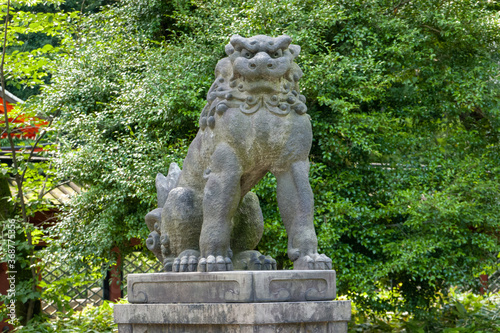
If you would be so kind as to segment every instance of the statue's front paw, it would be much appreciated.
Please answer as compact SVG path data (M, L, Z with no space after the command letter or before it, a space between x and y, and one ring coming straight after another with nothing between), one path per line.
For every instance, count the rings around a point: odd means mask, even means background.
M199 251L189 249L182 252L175 258L170 257L169 260L165 260L164 264L165 266L165 271L170 272L195 272L197 269L199 255Z
M263 255L259 252L254 250L240 252L234 256L234 266L236 270L276 270L276 261L272 257Z
M325 255L316 253L312 254L301 256L294 262L294 270L332 270L332 260Z
M172 271L175 272L195 272L197 269L198 262L198 258L196 256L192 255L188 256L189 255L184 255L186 256L179 257L173 260Z
M268 256L261 255L249 261L247 270L276 270L276 260L269 256Z
M226 271L233 271L233 265L231 259L228 257L208 255L206 258L204 257L199 258L198 263L198 269L197 267L198 272L203 272Z

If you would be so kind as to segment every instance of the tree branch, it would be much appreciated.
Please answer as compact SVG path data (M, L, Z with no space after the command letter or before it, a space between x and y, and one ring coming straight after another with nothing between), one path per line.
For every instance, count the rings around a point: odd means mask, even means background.
M392 9L390 12L386 12L385 15L388 15L392 13L396 13L399 8L405 5L410 2L412 1L410 0L401 0L399 4L392 8Z
M394 12L398 10L401 7L405 5L411 1L412 0L403 0L405 1L401 1L398 5L394 7L392 11Z
M23 188L21 178L19 172L19 167L15 151L15 147L9 124L6 96L6 88L4 72L5 57L7 42L7 34L9 22L10 7L11 1L7 0L7 8L4 29L4 33L2 49L2 56L0 64L0 77L2 92L3 106L4 110L5 128L12 151L12 157L16 182L17 183L19 200L21 207L22 215L24 223L28 223L28 221L24 199ZM29 258L32 281L31 286L31 290L35 293L37 290L37 283L38 277L34 266L35 262L33 256L33 244L31 231L26 227L26 236L30 250L30 254ZM32 319L35 305L35 299L31 298L30 297L26 317L27 322Z
M441 31L437 29L427 25L421 25L421 26L429 29L432 30L441 34Z
M71 180L66 180L68 181L61 182L56 185L45 191L44 192L45 187L45 183L43 186L44 187L40 193L39 195L39 199L43 198L43 197L51 191L59 187L60 186L67 184L71 182Z
M34 152L42 138L44 137L47 132L45 129L38 137L35 142L32 146L32 148L28 158L27 161L28 162L30 161L34 154ZM61 109L59 108L54 116L51 118L47 127L50 127L53 121L58 115L59 114ZM27 169L25 169L22 174L21 178L21 182L23 182L25 178L25 176Z
M1 138L6 132L7 130L7 127L5 127L5 128L0 135ZM15 122L19 116L19 115L15 117L12 122ZM5 95L3 95L2 98L5 99ZM5 106L4 107L5 109Z

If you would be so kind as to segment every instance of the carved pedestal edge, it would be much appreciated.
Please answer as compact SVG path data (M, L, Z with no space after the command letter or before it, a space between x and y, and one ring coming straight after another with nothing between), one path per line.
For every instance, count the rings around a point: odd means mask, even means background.
M150 304L157 303L218 303L289 302L334 300L336 296L336 278L335 271L310 271L291 270L287 271L240 271L199 273L195 272L175 273L134 274L128 275L128 299L130 303Z
M241 333L252 332L286 332L295 333L306 332L339 333L347 332L347 324L351 317L351 306L350 301L318 301L316 302L284 302L262 303L218 303L196 304L121 304L115 305L115 322L118 323L119 333L180 333L213 332L228 333L237 332Z

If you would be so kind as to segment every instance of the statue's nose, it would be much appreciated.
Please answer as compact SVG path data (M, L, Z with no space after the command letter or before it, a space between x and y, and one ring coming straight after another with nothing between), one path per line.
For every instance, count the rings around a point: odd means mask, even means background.
M249 62L249 67L251 70L260 71L264 71L269 69L273 69L275 65L274 64L271 57L265 52L258 52Z

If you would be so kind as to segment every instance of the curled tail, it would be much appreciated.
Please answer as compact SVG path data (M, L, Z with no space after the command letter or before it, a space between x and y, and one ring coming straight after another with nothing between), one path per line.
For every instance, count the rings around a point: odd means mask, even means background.
M155 182L157 194L157 200L158 208L157 208L150 212L145 217L145 221L150 233L146 241L146 245L149 250L151 250L162 264L164 259L170 253L168 234L161 235L161 213L171 190L177 186L181 174L181 170L175 162L171 163L166 177L160 173L157 174Z

